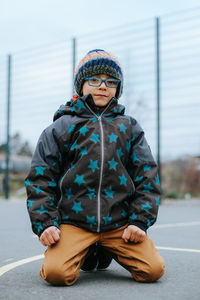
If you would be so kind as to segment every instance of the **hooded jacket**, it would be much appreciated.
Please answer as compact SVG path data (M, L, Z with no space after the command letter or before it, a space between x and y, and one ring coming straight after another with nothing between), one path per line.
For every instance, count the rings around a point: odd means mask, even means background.
M95 105L91 95L76 98L61 106L54 116L54 122L44 130L40 137L33 157L30 171L25 182L28 197L27 206L31 221L33 231L39 236L48 227L53 225L59 228L60 224L71 224L93 232L100 232L112 230L127 224L133 224L146 231L156 220L160 196L160 187L156 164L153 158L142 129L135 119L124 114L125 108L117 102L116 97L112 99L104 110L99 111Z

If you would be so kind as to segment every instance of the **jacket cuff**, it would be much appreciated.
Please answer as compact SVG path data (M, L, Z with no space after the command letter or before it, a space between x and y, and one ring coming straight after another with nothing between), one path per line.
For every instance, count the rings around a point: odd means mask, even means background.
M127 224L129 225L133 225L138 227L142 230L146 232L148 228L147 229L147 225L146 227L145 224L139 221L131 221Z

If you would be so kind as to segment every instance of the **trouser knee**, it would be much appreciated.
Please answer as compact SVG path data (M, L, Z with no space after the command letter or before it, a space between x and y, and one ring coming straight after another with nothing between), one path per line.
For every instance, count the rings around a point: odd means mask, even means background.
M77 281L79 273L72 268L68 269L66 269L64 265L62 266L55 265L57 266L50 265L52 266L44 265L44 263L40 271L40 275L44 280L53 285L72 285Z
M154 282L161 278L163 275L165 271L165 268L164 261L161 262L153 265L146 265L142 270L138 270L138 271L132 273L133 278L137 281L142 282Z

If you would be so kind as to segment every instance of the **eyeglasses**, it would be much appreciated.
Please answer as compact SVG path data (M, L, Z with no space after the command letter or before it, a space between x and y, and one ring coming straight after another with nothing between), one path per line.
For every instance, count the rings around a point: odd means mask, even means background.
M117 88L120 81L121 80L109 78L110 79L102 79L98 77L87 77L89 78L85 78L85 80L88 80L88 85L96 87L99 87L102 83L103 81L107 87L112 88Z

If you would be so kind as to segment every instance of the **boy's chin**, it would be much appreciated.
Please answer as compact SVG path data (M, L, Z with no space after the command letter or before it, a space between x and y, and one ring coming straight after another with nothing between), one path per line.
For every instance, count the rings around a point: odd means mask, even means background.
M110 100L108 102L107 98L106 100L104 99L94 99L93 97L95 105L102 107L106 106L109 102Z

